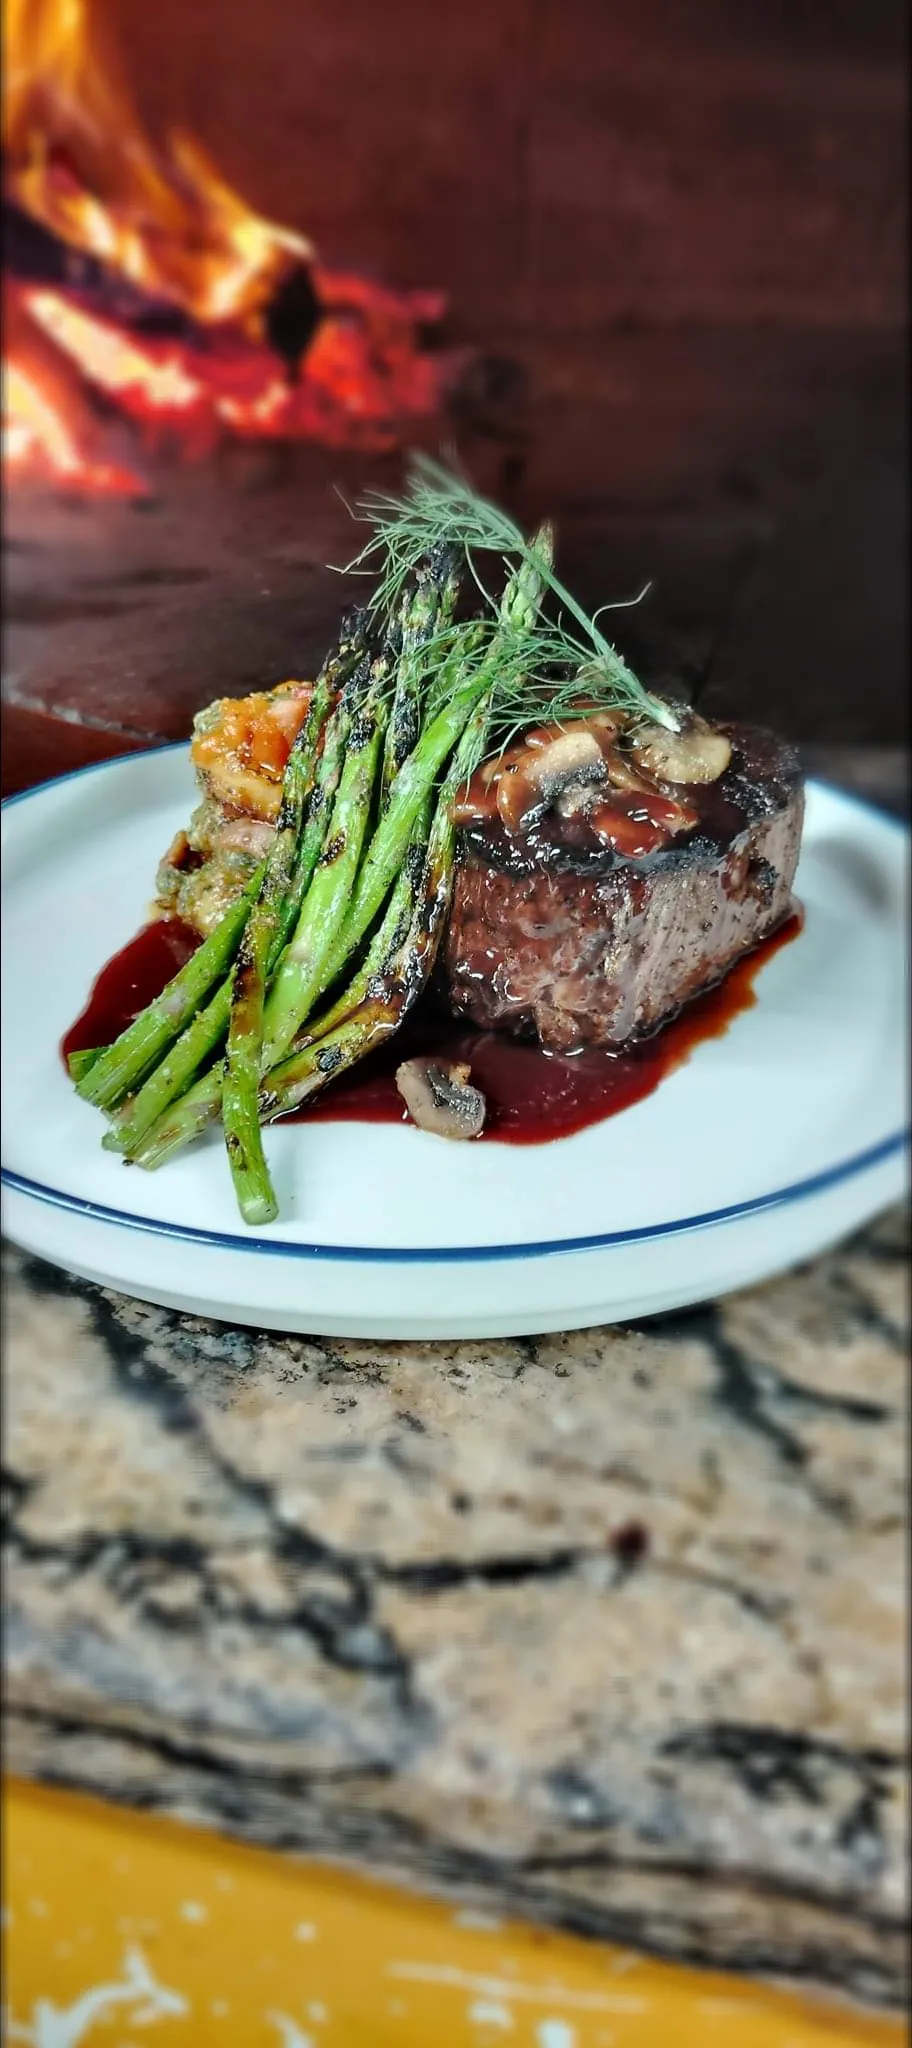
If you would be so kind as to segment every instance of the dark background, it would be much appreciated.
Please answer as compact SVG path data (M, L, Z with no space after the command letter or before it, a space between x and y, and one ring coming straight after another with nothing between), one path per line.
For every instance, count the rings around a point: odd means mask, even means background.
M374 269L395 284L441 285L450 296L450 333L501 364L471 388L459 431L469 467L529 521L545 510L557 517L563 570L592 604L628 594L651 575L655 591L640 612L615 621L619 640L658 681L676 674L705 682L707 708L764 716L800 740L889 744L905 738L907 9L891 0L494 0L443 9L425 0L160 0L145 10L120 0L108 10L130 82L152 133L189 129L252 205L310 234L327 262ZM365 465L304 449L284 463L225 461L170 476L154 517L110 506L93 512L20 500L8 519L12 581L5 692L20 714L65 712L88 731L174 736L208 696L272 681L312 657L342 598L319 564L337 543L336 476L350 487Z

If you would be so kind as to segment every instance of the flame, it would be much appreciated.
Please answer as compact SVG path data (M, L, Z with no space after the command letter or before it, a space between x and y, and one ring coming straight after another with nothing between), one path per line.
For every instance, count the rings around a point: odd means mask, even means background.
M61 294L47 289L24 293L25 306L41 328L55 340L100 388L128 399L134 390L141 387L151 407L160 412L181 412L198 404L202 394L199 380L190 375L175 350L157 354L132 342L116 324L94 317L74 306Z
M14 471L23 467L46 474L58 484L91 490L105 495L135 496L143 486L129 470L88 461L63 418L42 390L40 383L23 368L11 363L4 372L2 453L4 462Z
M317 437L329 443L359 441L371 447L390 442L388 373L365 361L362 335L341 321L325 320L308 355L307 377L290 386L271 355L239 338L198 345L138 339L125 333L114 321L86 312L64 293L46 288L23 291L22 303L37 327L75 364L93 386L118 401L120 408L140 425L181 429L190 452L206 453L225 426L237 434L289 438ZM425 359L410 360L410 350L402 347L398 379L404 410L431 411L436 396L435 371ZM396 328L386 339L395 360Z
M111 57L91 31L87 0L6 0L6 62L3 143L12 191L22 207L73 248L95 257L150 294L170 300L203 324L229 320L254 323L290 258L308 260L314 255L307 238L259 217L218 175L197 143L177 131L169 140L169 156L161 163L149 143Z
M145 134L116 65L100 44L87 0L5 0L4 183L18 205L66 244L155 301L170 303L184 318L179 340L128 329L83 287L19 288L22 311L50 360L77 370L84 383L145 430L177 431L187 453L204 453L221 434L317 438L330 445L393 446L404 421L438 409L443 367L420 350L417 327L440 319L444 304L438 294L394 292L360 278L322 269L306 236L261 217L230 188L191 137L173 133L160 156ZM30 465L90 489L123 489L125 472L92 459L62 404L56 375L50 392L34 362L12 358L3 390L4 448L15 469ZM322 320L294 382L265 339L264 316L284 278L299 264L307 264L322 308Z

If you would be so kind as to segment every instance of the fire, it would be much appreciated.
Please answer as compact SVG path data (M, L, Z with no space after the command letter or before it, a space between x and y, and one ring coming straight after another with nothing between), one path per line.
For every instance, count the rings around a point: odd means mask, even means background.
M198 405L203 392L198 379L191 376L175 352L156 352L132 343L114 324L94 317L74 306L61 293L39 290L24 294L26 308L44 331L51 336L99 387L123 398L128 405L134 392L141 391L150 407L159 412L181 412Z
M403 294L322 269L306 236L259 216L227 185L192 138L176 133L160 157L144 133L116 67L99 47L87 0L7 0L5 30L4 167L7 192L18 208L63 244L155 306L173 308L172 334L152 336L108 308L98 287L55 280L16 288L18 322L3 397L5 452L13 467L35 466L87 489L123 489L125 473L91 458L64 396L63 365L146 432L177 429L187 453L202 453L222 434L317 438L331 445L390 446L409 419L436 411L441 399L441 364L421 351L416 330L440 319L444 304L436 294ZM305 267L318 301L319 322L302 361L289 367L270 342L269 316L279 291Z
M131 472L110 465L88 462L72 436L65 420L42 391L39 383L25 371L12 364L5 370L3 408L4 412L3 459L13 468L28 466L66 486L80 486L109 495L132 495L141 487Z
M22 207L72 247L95 257L141 289L172 301L201 323L255 321L289 259L312 259L313 250L306 238L258 217L220 178L196 143L179 132L170 138L170 161L158 163L109 53L102 51L90 28L87 0L7 0L3 152L12 168L11 188Z

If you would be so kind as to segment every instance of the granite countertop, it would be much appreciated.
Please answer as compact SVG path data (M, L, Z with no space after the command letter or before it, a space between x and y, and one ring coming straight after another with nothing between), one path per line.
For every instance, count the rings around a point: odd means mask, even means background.
M494 1907L664 1954L806 1983L883 2005L901 2001L906 1957L905 1612L907 1221L903 1210L800 1271L717 1303L634 1326L519 1341L404 1345L261 1335L124 1300L8 1249L6 1256L6 1735L8 1768L293 1851L316 1852ZM889 794L872 769L869 793Z
M265 1336L126 1301L10 1251L7 1272L7 1764L13 1771L91 1790L289 1850L341 1856L372 1870L662 1953L828 1986L876 2003L899 2000L905 1951L904 1597L906 1225L893 1212L836 1253L772 1284L646 1325L511 1342L396 1345Z

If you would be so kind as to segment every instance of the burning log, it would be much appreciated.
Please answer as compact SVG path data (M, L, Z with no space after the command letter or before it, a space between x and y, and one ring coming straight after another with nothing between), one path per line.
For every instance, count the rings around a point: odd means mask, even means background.
M265 338L285 365L292 383L297 381L308 350L321 320L323 311L310 268L301 261L292 267L276 288L266 308L263 319Z
M28 213L14 198L4 196L2 251L4 275L21 286L44 287L77 292L83 299L132 328L185 336L191 325L187 315L173 301L156 296L119 275L91 251L75 249L50 226Z
M231 190L188 137L172 137L166 154L155 153L112 66L101 59L89 31L88 0L10 0L6 27L8 88L4 104L4 183L9 202L3 256L18 286L20 311L30 324L28 361L38 361L37 329L54 348L46 360L55 396L61 396L61 358L68 357L83 380L149 433L175 429L188 453L205 452L219 437L314 438L328 445L380 450L396 446L417 419L438 413L457 361L428 353L423 328L439 323L444 307L438 294L402 293L322 268L305 236L261 217ZM22 451L34 442L14 404L35 378L14 362L7 384L8 439ZM76 449L88 419L71 386L67 417ZM86 481L96 473L87 453Z
M108 435L90 391L69 358L31 317L24 294L8 279L3 286L3 323L7 360L4 376L4 458L13 472L24 467L46 475L66 487L89 489L109 495L139 496L144 492L143 480L129 468L109 459Z
M198 345L206 331L177 303L131 282L93 253L72 248L52 228L28 214L15 200L6 200L3 211L3 264L5 274L22 286L47 287L68 293L86 310L117 322L138 336L158 337ZM295 381L324 311L309 262L290 258L287 268L280 276L262 314L263 336Z
M15 318L7 324L7 356L16 377L6 376L7 450L20 463L33 449L37 390L59 423L52 436L56 457L45 433L42 465L78 484L80 464L75 451L84 449L84 484L89 489L126 487L101 484L89 390L101 395L153 437L176 433L186 455L203 456L225 437L314 438L328 445L377 449L395 445L405 421L437 412L455 360L432 356L418 346L417 323L439 318L443 305L435 294L400 296L356 277L328 273L290 255L258 320L259 336L238 320L202 323L180 306L123 277L91 252L72 250L48 224L35 221L15 201L5 209L4 257ZM28 395L29 431L19 411L22 395ZM68 432L70 445L60 468Z
M146 135L114 55L105 46L89 0L10 0L6 13L6 90L3 103L4 185L11 199L73 249L97 258L106 268L152 296L171 301L201 325L233 322L257 333L259 316L290 265L314 257L311 245L304 235L259 215L227 185L192 138L176 133L160 154Z

